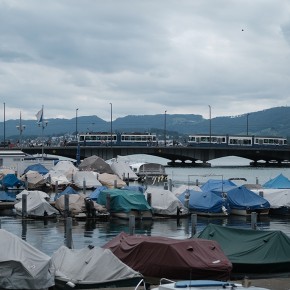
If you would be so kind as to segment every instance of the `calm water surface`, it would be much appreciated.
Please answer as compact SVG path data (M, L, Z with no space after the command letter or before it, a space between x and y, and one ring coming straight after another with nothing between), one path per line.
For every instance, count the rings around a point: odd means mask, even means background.
M262 184L281 173L290 178L290 168L252 168L247 166L248 161L236 159L231 160L227 159L228 165L225 161L220 165L218 161L212 162L212 168L166 168L167 172L174 186L178 186L182 184L195 183L197 179L201 183L211 178L217 179L240 178L246 178L248 183L255 184L257 180ZM65 228L65 224L63 220L46 221L34 221L36 220L22 221L21 218L9 216L0 216L1 224L1 228L11 232L16 235L22 238L38 249L51 256L58 248L66 243ZM123 231L129 233L129 228L128 221L123 221L116 219L107 222L79 221L74 221L72 230L73 244L74 248L81 248L90 245L101 246ZM190 238L192 231L191 221L189 217L178 221L174 219L157 219L153 221L136 221L135 228L135 233L156 236L162 236L176 238ZM230 216L221 218L206 218L198 217L196 230L199 232L209 223L246 228L251 228L251 221L249 217ZM290 218L274 217L264 217L258 220L257 227L261 229L280 230L290 237ZM241 181L234 181L238 184Z

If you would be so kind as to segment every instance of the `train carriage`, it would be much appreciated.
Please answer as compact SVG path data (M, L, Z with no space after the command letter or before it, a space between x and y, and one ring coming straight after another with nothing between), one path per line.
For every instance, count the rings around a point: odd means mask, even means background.
M91 132L87 133L81 133L78 137L78 141L81 146L138 146L155 146L157 143L157 138L156 134L152 133L141 133L137 132L129 133L119 133L99 132Z

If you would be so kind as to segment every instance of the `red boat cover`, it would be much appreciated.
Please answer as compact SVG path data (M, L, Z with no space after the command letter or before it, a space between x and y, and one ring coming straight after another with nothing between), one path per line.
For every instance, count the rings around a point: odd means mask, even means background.
M136 271L138 271L145 276L150 277L174 279L205 279L228 280L232 269L232 264L225 255L217 242L211 240L199 239L191 239L181 240L177 239L153 236L137 235L132 236L122 232L117 236L102 247L109 249L122 261Z

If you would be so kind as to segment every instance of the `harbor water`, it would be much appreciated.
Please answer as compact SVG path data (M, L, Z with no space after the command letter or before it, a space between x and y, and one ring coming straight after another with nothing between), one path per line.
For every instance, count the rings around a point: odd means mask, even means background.
M225 179L234 178L235 183L245 182L249 184L264 183L270 179L275 177L281 173L290 179L290 168L270 168L262 167L254 168L249 166L249 161L234 158L225 160L221 163L217 160L212 163L212 167L204 168L199 167L195 168L188 168L167 167L166 171L168 175L168 179L171 179L173 187L183 184L189 184L202 183L209 179ZM51 255L61 246L66 244L65 220L61 219L49 220L44 221L40 220L22 220L20 217L5 215L0 216L1 228L6 230L22 238L32 245L46 254ZM197 223L195 228L193 229L190 218L174 219L157 218L151 221L135 221L135 226L134 230L135 234L142 234L154 236L161 236L179 239L190 238L194 231L199 232L210 223L246 228L251 228L251 221L250 217L238 216L232 216L213 218L197 217ZM108 221L99 221L89 220L79 221L73 220L72 232L73 248L82 248L89 245L102 246L121 232L130 233L129 222L125 220L115 219ZM268 216L258 218L257 225L257 229L276 230L280 230L290 237L290 218ZM163 180L156 185L151 186L164 186Z

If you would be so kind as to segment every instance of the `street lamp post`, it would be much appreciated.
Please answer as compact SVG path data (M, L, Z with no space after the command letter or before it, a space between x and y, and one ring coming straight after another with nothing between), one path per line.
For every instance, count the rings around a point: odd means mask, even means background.
M22 124L21 110L20 112L20 118L19 125L15 127L19 130L20 136L19 141L19 145L22 150L22 132L25 130L26 126Z
M112 103L110 103L110 126L111 140L111 149L112 147L113 143L112 134L113 136L112 122Z
M76 108L76 132L75 133L76 141L78 141L78 112L79 108Z
M164 118L164 144L166 148L166 137L167 133L166 130L167 132L166 127L166 123L167 123L166 119L166 115L167 111L165 109Z
M5 149L6 145L6 128L5 113L5 101L4 104L4 116L3 129L4 133L3 131L4 135L3 134L4 137L4 144L3 145Z
M42 133L42 161L44 157L44 128L48 125L48 121L45 121L44 118L44 106L42 106L42 108L40 112L39 111L40 116L38 120L38 126L41 127Z
M212 139L211 141L212 137L211 138L212 134L211 121L211 107L212 106L208 105L209 109L209 129L210 141L210 145L211 143Z
M248 112L246 116L247 118L247 135L248 137L249 129L249 123L248 122L249 114Z

